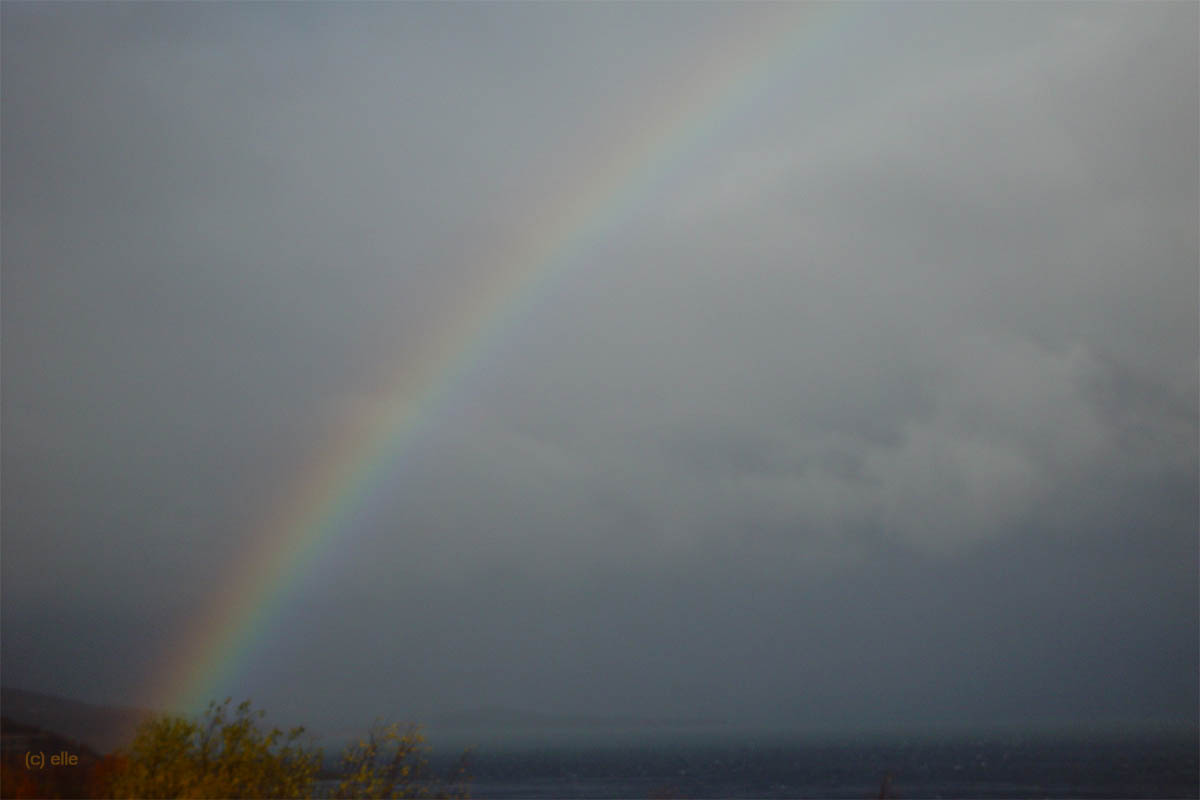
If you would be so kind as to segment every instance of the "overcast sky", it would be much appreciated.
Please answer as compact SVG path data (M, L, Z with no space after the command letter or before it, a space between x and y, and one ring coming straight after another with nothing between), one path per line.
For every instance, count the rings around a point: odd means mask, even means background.
M222 591L259 523L328 446L336 422L390 402L389 380L420 359L499 271L513 243L535 239L547 209L590 188L614 143L660 127L674 87L730 78L724 54L774 25L800 32L725 114L705 116L657 153L659 173L535 284L404 442L239 665L229 693L316 724L489 706L567 713L683 714L810 725L1197 721L1198 622L1198 15L1196 2L835 5L824 9L746 4L4 4L3 21L3 684L99 702L137 703L153 665Z

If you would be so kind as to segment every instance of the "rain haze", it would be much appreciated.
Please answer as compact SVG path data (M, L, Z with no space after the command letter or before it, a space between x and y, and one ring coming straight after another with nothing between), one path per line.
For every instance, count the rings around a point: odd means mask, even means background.
M1196 725L1198 710L1198 245L1200 125L1197 3L873 4L39 4L3 3L3 684L98 703L141 705L263 538L282 510L308 501L326 509L310 554L230 612L247 633L237 648L208 650L213 691L331 730L383 715L404 718L496 708L544 714L700 719L802 727ZM358 420L397 419L325 486L309 481ZM592 198L557 228L557 213Z

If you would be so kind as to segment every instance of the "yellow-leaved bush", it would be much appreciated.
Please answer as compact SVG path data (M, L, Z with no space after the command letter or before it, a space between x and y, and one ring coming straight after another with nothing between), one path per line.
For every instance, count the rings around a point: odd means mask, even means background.
M403 732L398 725L383 726L377 723L369 732L367 737L350 746L343 755L341 772L343 776L334 793L334 798L467 798L466 754L460 757L447 780L436 779L429 771L427 757L428 749L419 727L409 725Z
M311 746L301 726L285 733L277 728L265 729L258 724L265 712L252 710L249 700L230 711L230 699L221 704L212 703L201 722L177 716L160 716L143 723L130 747L111 760L113 768L102 789L107 796L121 798L309 798L318 795L317 777L321 766L321 751ZM467 798L465 753L448 779L440 779L428 772L426 743L418 728L375 725L365 739L348 748L343 755L340 781L332 793L339 798Z

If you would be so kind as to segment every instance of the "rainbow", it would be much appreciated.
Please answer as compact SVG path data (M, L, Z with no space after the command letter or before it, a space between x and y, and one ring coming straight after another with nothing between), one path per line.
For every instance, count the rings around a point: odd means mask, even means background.
M580 173L560 182L566 189L543 206L521 239L509 244L455 314L445 316L421 353L392 368L377 404L349 409L328 437L328 442L250 534L247 548L232 566L226 583L190 627L174 641L146 684L144 706L193 713L228 692L257 642L281 612L300 581L347 529L346 518L467 374L481 362L509 323L538 302L539 293L579 253L626 217L674 164L771 86L771 78L793 65L815 32L829 29L831 20L844 17L851 3L826 5L791 4L755 6L754 24L740 24L719 41L704 43L709 60L666 96L651 97L631 116L639 127L605 155L578 160Z

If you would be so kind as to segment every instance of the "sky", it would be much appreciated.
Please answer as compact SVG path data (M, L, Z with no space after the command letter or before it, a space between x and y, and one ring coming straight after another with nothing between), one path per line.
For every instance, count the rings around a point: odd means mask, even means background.
M319 727L496 707L545 713L680 716L799 726L1197 724L1200 326L1200 6L1192 2L761 5L712 3L2 4L2 14L2 669L4 685L104 703L138 704L264 536L262 520L301 495L307 470L328 460L346 424L428 397L401 434L378 437L381 456L308 562L281 578L277 601L236 653L208 653L229 668L218 689ZM583 208L562 246L534 256L562 209Z

